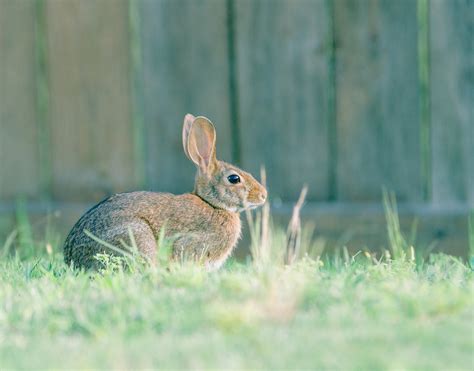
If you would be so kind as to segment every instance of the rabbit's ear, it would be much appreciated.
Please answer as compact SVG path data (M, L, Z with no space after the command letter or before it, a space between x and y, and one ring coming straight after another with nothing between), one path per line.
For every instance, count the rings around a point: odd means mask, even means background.
M195 119L192 124L188 139L187 148L188 157L198 166L203 173L210 174L214 168L216 161L215 148L216 138L216 134L214 126L210 120L201 116Z
M186 114L184 118L182 134L183 148L186 155L191 161L192 159L189 154L188 149L188 140L191 129L192 123L194 122L195 118L193 115L188 113L189 114Z

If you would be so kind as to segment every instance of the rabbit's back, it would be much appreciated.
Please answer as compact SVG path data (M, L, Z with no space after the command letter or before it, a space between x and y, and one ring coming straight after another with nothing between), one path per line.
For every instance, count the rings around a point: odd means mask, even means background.
M133 192L114 195L100 202L85 213L77 222L71 230L64 244L64 256L66 264L74 263L75 266L89 268L95 267L97 263L95 255L101 252L113 253L102 244L91 238L86 233L86 231L101 240L120 248L123 248L119 239L127 237L129 226L134 226L138 231L134 231L134 236L137 235L140 229L146 230L140 221L139 211L145 198L158 201L153 193L142 192Z
M132 192L114 195L96 205L82 216L71 231L64 244L65 261L68 265L72 262L77 266L89 268L94 268L97 263L95 255L101 252L113 253L102 244L89 237L84 231L88 231L99 239L118 247L123 248L123 242L131 246L130 235L131 231L141 253L153 261L156 253L156 239L163 227L167 236L176 236L173 248L173 257L178 258L184 254L197 259L203 258L209 262L222 261L229 255L236 243L240 234L240 219L238 214L215 208L210 205L194 194L175 195L167 193L143 192Z

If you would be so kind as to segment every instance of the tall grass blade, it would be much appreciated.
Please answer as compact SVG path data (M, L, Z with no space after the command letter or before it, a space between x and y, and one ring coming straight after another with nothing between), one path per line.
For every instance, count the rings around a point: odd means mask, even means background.
M389 192L384 189L383 192L383 203L387 227L387 232L389 241L391 257L395 260L400 260L415 263L416 257L415 250L413 246L413 243L416 237L417 221L415 221L412 225L409 242L406 239L401 230L395 193Z
M14 242L18 235L18 229L14 229L7 237L5 242L3 246L2 253L2 257L4 257L8 256L9 253Z
M474 210L471 210L471 212L469 218L469 251L471 263L471 266L473 266L474 262Z
M302 190L300 194L299 198L293 209L292 216L287 229L287 241L285 259L285 264L292 264L296 259L299 255L301 247L301 225L300 212L305 200L307 194L308 188L306 184Z
M88 230L84 230L84 232L88 237L92 239L98 243L111 250L130 259L135 260L135 256L125 250L115 246L101 239L93 234L89 231Z
M17 204L16 214L16 218L18 234L18 249L23 255L30 256L34 254L34 241L32 229L27 210L25 200L19 200Z

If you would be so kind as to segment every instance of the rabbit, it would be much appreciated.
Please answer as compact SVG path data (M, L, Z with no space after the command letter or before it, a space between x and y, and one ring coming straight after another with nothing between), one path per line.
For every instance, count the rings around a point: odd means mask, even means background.
M85 269L98 269L99 263L95 255L99 253L120 254L116 250L108 247L102 241L117 247L132 246L134 241L140 254L153 264L156 264L157 239L162 229L172 243L171 260L178 261L184 257L203 264L208 271L219 269L231 254L237 244L241 234L240 212L263 205L267 197L267 190L248 173L232 165L216 159L216 131L211 121L205 117L187 114L184 119L182 138L185 155L196 165L197 170L193 192L179 195L141 191L116 194L104 200L86 212L73 227L64 243L64 258L66 264Z

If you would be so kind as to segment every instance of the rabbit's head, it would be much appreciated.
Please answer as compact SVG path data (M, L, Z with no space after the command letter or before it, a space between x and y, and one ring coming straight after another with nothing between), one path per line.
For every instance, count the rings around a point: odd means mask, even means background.
M214 126L210 120L202 116L196 117L187 113L184 120L183 131L183 145L185 154L198 168L195 183L194 193L202 199L214 207L233 212L239 212L260 206L265 202L267 195L266 189L248 173L232 165L216 159L216 134Z

